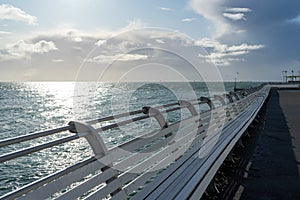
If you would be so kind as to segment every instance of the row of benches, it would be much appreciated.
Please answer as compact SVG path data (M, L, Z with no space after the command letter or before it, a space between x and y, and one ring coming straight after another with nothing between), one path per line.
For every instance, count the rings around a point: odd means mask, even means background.
M46 136L68 131L73 134L32 147L8 153L0 156L0 162L4 162L81 138L86 138L93 152L93 156L55 173L40 179L2 196L3 199L44 199L48 198L65 199L85 198L90 199L123 199L127 198L140 199L185 199L189 198L196 199L200 198L222 163L238 140L254 119L267 97L269 92L269 86L263 85L258 87L231 94L226 94L212 98L202 97L196 100L188 101L181 101L166 105L153 108L145 107L140 110L85 122L70 122L68 126L0 141L0 148ZM128 125L151 117L156 120L159 127L114 148L108 150L101 137L102 132L115 128ZM164 114L184 109L189 113L188 117L171 124L165 119ZM210 107L208 111L201 112L194 107L200 104L206 104ZM112 123L106 126L104 122L118 119L118 123Z

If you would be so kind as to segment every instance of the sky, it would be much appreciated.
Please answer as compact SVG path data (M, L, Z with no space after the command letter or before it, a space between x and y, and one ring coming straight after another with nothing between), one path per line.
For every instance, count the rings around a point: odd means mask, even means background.
M121 81L175 81L188 80L192 81L203 80L229 80L266 81L282 81L283 70L287 70L289 75L293 69L295 74L300 73L300 0L275 0L249 1L227 0L196 0L178 1L156 0L149 1L141 0L45 0L14 0L8 1L0 0L0 81Z

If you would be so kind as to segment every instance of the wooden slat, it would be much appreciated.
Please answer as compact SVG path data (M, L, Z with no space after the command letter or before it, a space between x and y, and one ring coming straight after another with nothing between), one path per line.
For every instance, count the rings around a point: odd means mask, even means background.
M31 191L35 191L40 187L67 174L76 170L90 163L95 161L95 157L91 157L91 158L75 164L67 168L57 172L53 174L51 174L38 180L31 183L20 188L5 195L1 196L1 198L9 200L10 199L14 199L21 196L24 197L22 195L27 193Z
M97 190L94 192L90 194L86 197L86 199L91 200L97 200L102 199L109 195L109 194L113 192L118 188L122 188L122 185L119 179L115 179L111 182L110 183L110 187L104 187L99 190Z
M82 196L82 195L86 193L95 187L102 184L106 184L106 181L112 178L113 177L118 175L118 171L117 171L112 168L110 168L94 176L78 185L71 190L61 195L58 199L63 200L75 199Z
M85 177L104 167L104 165L97 160L94 161L72 172L60 177L60 178L56 179L49 183L44 185L41 187L21 197L21 199L29 199L27 200L36 199L45 199L60 191L74 183L75 183L81 180Z

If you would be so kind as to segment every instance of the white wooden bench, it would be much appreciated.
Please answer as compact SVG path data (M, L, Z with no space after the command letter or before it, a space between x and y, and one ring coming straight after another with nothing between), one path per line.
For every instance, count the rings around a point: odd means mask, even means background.
M52 130L0 141L0 148L29 140L69 130L73 135L40 145L15 152L11 152L0 156L0 163L57 145L84 137L88 142L94 152L94 156L60 171L24 186L0 197L4 199L44 199L48 198L59 199L73 199L77 198L90 199L124 199L128 198L139 199L199 199L202 195L222 163L234 146L251 123L262 106L269 93L269 87L265 86L249 90L247 97L240 94L217 96L210 98L203 97L197 100L189 101L182 101L154 108L146 107L140 110L90 121L85 123L79 122L71 122L68 126ZM155 118L160 127L130 141L108 150L101 137L101 132L151 117ZM172 112L181 109L185 109L189 112L190 116L176 123L168 124L163 115L165 113ZM203 104L209 104L210 110L200 113L195 109L194 105ZM101 127L101 123L114 119L120 119L119 123ZM219 101L221 106L215 107L213 101Z

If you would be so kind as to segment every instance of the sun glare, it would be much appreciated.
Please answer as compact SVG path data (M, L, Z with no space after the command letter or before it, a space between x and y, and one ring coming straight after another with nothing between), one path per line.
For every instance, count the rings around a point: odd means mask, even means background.
M76 84L73 82L33 82L29 83L26 84L28 84L32 87L34 87L42 96L51 95L55 96L56 103L67 107L67 108L71 108L73 105L74 85Z

